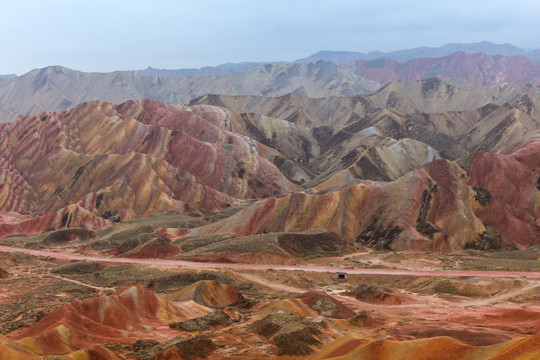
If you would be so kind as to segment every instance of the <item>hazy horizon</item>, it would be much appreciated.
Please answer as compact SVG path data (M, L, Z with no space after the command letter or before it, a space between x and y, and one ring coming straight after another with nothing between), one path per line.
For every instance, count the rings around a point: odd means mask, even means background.
M536 36L539 29L540 2L520 0L511 3L504 1L459 1L441 3L422 0L409 2L391 1L363 1L343 0L331 1L309 0L267 2L240 0L219 1L207 0L196 2L157 0L150 5L146 2L121 0L110 2L104 0L75 2L67 0L0 0L0 43L3 53L0 59L0 74L24 74L34 69L54 65L59 65L86 72L103 72L144 69L148 67L168 69L192 68L242 62L291 61L325 50L365 52L382 51L387 52L424 46L437 47L450 43L473 43L488 41L497 44L510 44L528 50L538 48Z

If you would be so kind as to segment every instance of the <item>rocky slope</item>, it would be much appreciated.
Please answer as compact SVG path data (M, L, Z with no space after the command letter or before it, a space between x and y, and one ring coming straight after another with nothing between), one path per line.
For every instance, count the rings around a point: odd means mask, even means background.
M189 231L188 235L231 234L237 236L243 236L269 232L297 232L320 228L325 228L341 237L342 241L353 242L380 249L431 251L454 251L466 247L476 247L483 235L487 230L482 222L476 216L474 210L481 206L475 198L475 191L460 180L466 174L457 165L444 160L439 160L408 174L393 182L385 183L364 182L357 185L337 184L339 190L329 191L325 189L311 193L299 193L278 198L270 198L256 203L227 219ZM500 244L487 243L486 248L500 247Z
M224 107L234 113L231 123L233 131L249 136L279 152L273 154L271 160L291 179L306 186L315 185L344 169L354 178L388 181L396 179L428 162L441 158L452 160L476 151L499 151L522 138L526 134L539 128L540 117L537 109L540 98L536 87L507 85L481 88L467 85L455 85L434 79L413 82L395 82L369 96L335 97L315 99L292 94L276 98L247 96L205 96L192 100L190 104L206 104Z
M461 162L468 172L468 184L477 190L479 200L483 203L482 208L477 211L478 217L498 230L503 238L503 245L509 245L519 248L523 248L538 243L540 236L540 209L538 199L540 195L540 132L535 132L528 135L511 148L505 149L504 154L480 153L465 159Z
M0 97L20 107L31 90L36 90L33 106L62 107L101 91L100 96L138 97L148 93L148 83L156 96L185 96L176 87L185 81L188 97L215 86L225 93L290 94L279 96L202 95L183 107L147 99L122 102L117 105L96 99L59 112L40 112L0 125L0 244L18 247L0 255L0 360L25 359L258 359L262 357L323 359L384 358L423 359L535 359L540 357L539 321L540 189L540 92L536 86L507 84L482 87L471 84L457 85L435 78L412 81L395 81L368 95L357 95L358 90L374 86L346 68L322 62L314 64L273 64L251 67L242 73L200 78L148 78L136 73L78 74L74 83L70 70L57 67L34 73L23 79L0 79ZM459 55L446 59L446 67L482 60L509 78L504 58ZM487 73L469 71L472 81L490 81ZM434 61L407 70L431 72ZM5 114L16 112L0 103ZM307 97L326 94L355 96ZM206 269L196 262L211 262Z

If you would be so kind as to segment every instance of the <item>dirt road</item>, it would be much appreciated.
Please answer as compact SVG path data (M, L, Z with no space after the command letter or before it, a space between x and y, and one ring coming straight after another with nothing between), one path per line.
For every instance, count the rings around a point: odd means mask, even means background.
M14 253L18 252L36 256L48 257L58 259L82 261L82 260L91 261L116 263L139 264L196 268L230 269L255 270L266 270L270 269L292 271L324 272L354 274L400 275L411 276L465 277L513 278L525 277L526 278L540 278L540 272L520 272L498 271L477 271L419 270L385 269L343 269L335 267L313 266L262 265L252 264L203 263L174 260L117 258L88 256L27 249L16 248L4 246L0 246L0 252Z

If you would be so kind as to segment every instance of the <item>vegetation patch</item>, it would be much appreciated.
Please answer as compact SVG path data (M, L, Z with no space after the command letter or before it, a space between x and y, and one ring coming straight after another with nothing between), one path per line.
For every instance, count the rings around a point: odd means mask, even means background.
M487 206L490 203L491 199L491 195L488 190L487 190L483 188L474 186L473 189L476 193L475 194L475 200L479 202L483 207Z
M56 267L51 270L52 273L65 274L89 274L103 269L103 265L98 262L84 261L78 261L72 263L60 265Z
M437 293L454 294L456 294L458 290L457 289L451 281L447 280L442 280L438 282L433 286L433 290Z
M320 325L315 323L295 316L282 313L272 313L262 319L257 321L250 326L251 330L260 335L273 340L280 350L280 355L305 356L314 352L313 346L318 346L321 342L319 338L322 333L319 327Z
M197 318L179 322L169 324L169 327L175 329L179 329L183 331L191 332L207 330L213 326L225 326L230 324L231 320L230 316L226 314L223 310L219 309L205 316Z

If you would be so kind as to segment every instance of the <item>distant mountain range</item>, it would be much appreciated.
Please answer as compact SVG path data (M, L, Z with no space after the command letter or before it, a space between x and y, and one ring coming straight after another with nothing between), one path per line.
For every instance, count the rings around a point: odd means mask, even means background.
M495 44L488 41L483 42L468 44L453 43L438 47L421 47L410 49L387 52L376 51L368 53L355 52L349 51L322 51L302 59L296 60L296 62L310 62L322 60L330 61L336 64L340 64L360 60L390 59L399 62L403 62L414 59L443 57L456 52L462 52L470 54L477 53L484 53L488 55L497 55L510 56L521 55L535 61L540 61L540 49L528 51L510 44Z
M293 63L314 62L322 60L331 62L338 65L359 60L366 60L389 59L399 62L403 62L414 59L425 58L434 58L443 57L458 52L462 52L467 54L482 53L489 55L497 55L510 56L521 55L535 61L540 61L540 50L536 50L528 51L510 44L496 44L486 41L477 43L467 44L454 43L438 47L421 47L410 49L387 52L376 51L368 53L349 51L321 51L304 58L293 61ZM240 74L256 66L268 64L268 62L243 62L239 63L230 63L224 64L214 67L209 66L198 69L181 69L177 70L157 69L150 67L136 72L146 76L157 76L173 78L179 78L199 75L204 76L234 74Z
M249 62L196 69L164 70L149 68L138 71L120 71L108 73L86 73L59 66L37 69L18 77L7 75L0 77L0 122L9 122L20 116L45 110L54 111L66 110L76 104L94 99L106 100L115 103L143 98L178 104L182 104L205 94L266 96L274 97L292 93L311 97L348 96L372 93L393 81L414 81L434 77L457 84L473 84L485 86L499 85L504 83L540 85L540 64L530 59L537 51L528 52L511 45L498 45L487 42L473 44L451 44L438 48L425 47L388 53L377 52L368 54L337 52L327 52L319 53L294 63L257 63Z
M446 56L434 58L422 58L410 60L402 63L390 59L360 60L341 65L352 70L357 75L382 84L387 84L395 80L410 81L436 77L440 79L458 84L469 83L486 86L490 86L503 83L524 84L528 83L540 86L540 64L520 55L506 57L501 55L488 55L484 53L469 54L462 52L456 52Z
M200 75L180 78L173 78L154 76L145 76L135 71L123 71L108 73L86 73L59 66L55 66L34 70L24 75L11 79L0 80L0 122L8 122L19 116L45 110L54 111L66 110L76 104L94 99L104 100L116 103L143 98L172 103L181 104L199 96L210 93L235 95L281 96L292 92L313 97L320 97L336 95L351 96L360 93L368 93L380 88L380 84L365 79L344 68L329 62L320 61L315 63L281 64L277 63L256 66L240 74L232 74L205 76Z

